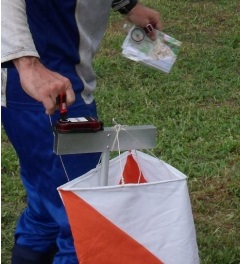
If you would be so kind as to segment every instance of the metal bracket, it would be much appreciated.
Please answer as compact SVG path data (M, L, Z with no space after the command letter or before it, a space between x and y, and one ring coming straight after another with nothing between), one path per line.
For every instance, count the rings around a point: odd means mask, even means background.
M100 184L102 186L107 185L108 175L109 159L109 155L110 151L119 151L137 149L150 149L155 147L156 143L156 127L149 125L144 125L140 126L121 126L119 130L114 127L105 127L103 131L98 132L94 133L72 133L66 134L62 133L54 132L55 136L54 145L54 151L57 155L70 154L89 153L102 152L102 166Z

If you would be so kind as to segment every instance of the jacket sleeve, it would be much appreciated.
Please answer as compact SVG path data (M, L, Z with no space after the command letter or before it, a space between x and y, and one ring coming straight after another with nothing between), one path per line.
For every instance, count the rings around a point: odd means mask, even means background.
M2 8L2 21L1 44L1 63L8 62L14 59L25 56L31 56L40 57L35 47L29 27L27 21L26 9L26 5L24 0L2 0L1 4Z

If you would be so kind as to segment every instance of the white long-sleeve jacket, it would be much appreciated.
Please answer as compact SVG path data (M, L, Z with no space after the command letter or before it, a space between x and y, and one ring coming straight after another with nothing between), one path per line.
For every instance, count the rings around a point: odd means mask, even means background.
M99 48L103 36L106 29L112 0L40 0L2 0L2 37L1 41L2 45L1 58L2 66L8 69L3 70L2 81L2 88L6 87L8 105L20 107L24 102L24 107L38 107L39 103L35 101L31 98L21 89L18 74L15 69L11 64L11 60L24 56L34 56L39 57L42 63L48 68L60 73L69 78L76 93L76 98L90 104L93 99L93 94L96 84L96 77L92 67L92 60Z

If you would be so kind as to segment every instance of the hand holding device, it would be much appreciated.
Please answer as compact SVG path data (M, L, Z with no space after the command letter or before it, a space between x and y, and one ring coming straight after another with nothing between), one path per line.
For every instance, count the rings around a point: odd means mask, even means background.
M57 98L57 105L59 105L60 119L56 122L55 127L55 131L59 132L60 133L85 133L102 131L103 129L103 123L97 119L93 117L76 117L68 118L68 114L67 103L66 94L60 94Z

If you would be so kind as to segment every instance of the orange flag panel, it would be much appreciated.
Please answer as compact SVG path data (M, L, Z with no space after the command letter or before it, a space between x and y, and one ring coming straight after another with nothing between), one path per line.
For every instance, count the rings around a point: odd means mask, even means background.
M139 168L138 164L137 164L132 155L128 155L126 163L124 169L123 174L124 182L125 184L134 183L145 183L147 182ZM119 184L122 184L122 182L121 180Z
M101 263L108 264L144 264L148 263L155 264L163 264L163 262L161 261L146 248L139 243L130 236L115 225L82 199L70 191L66 191L60 190L66 208L73 235L76 252L80 263L85 264Z

